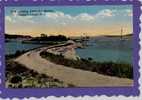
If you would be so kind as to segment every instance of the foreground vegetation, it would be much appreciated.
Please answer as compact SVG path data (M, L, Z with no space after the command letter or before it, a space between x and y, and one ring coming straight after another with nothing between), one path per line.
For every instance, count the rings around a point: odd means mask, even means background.
M64 83L64 82L57 80L59 79L55 79L52 77L48 76L44 74L41 74L33 70L29 69L18 63L13 61L14 60L10 60L6 61L6 87L11 88L48 88L63 87L74 87L74 85Z
M133 69L131 65L123 63L106 62L97 62L92 60L92 58L85 59L81 59L75 60L65 59L64 56L60 55L56 55L51 53L49 53L45 51L41 52L40 54L42 57L47 59L57 64L65 65L65 66L79 69L86 70L99 73L101 74L113 76L124 78L128 78L132 79L133 77Z

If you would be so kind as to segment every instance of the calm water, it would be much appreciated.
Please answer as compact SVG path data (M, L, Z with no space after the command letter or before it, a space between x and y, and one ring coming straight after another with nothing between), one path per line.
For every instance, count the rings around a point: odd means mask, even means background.
M35 44L24 44L22 43L18 40L10 40L10 42L6 42L6 54L13 54L18 50L22 51L23 50L27 50L31 49L42 46L43 45Z
M77 54L82 58L86 58L90 57L92 58L96 61L103 62L111 61L116 62L122 62L132 64L132 40L130 39L124 40L126 41L121 41L120 39L116 38L114 39L108 39L98 40L92 39L88 42L89 46L84 49L76 49Z

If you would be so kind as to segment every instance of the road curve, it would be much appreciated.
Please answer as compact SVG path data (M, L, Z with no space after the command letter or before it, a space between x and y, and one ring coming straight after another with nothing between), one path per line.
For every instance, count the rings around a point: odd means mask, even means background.
M32 50L26 53L15 59L15 61L19 63L24 65L26 67L30 69L32 69L40 73L43 73L49 76L51 76L62 81L66 83L69 83L74 85L78 87L107 87L118 86L116 87L125 86L133 86L133 80L132 80L125 78L121 78L113 77L96 73L96 72L85 71L83 70L77 69L66 67L63 65L58 65L45 59L40 56L40 52L41 52L49 48L50 47L43 47L41 48L37 48L39 49Z

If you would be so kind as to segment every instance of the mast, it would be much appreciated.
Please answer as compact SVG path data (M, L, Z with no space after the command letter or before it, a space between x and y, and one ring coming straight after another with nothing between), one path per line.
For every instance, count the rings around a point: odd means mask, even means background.
M121 39L122 41L123 32L123 28L121 28Z

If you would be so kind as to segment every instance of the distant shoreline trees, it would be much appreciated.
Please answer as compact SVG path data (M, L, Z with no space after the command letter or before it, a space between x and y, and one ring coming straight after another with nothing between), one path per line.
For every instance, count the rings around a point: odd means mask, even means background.
M14 35L9 34L5 34L5 38L7 39L11 39L22 38L33 38L29 35L18 35L14 34Z
M40 37L36 37L31 39L31 41L67 41L68 39L66 36L62 35L52 36L48 36L45 34L41 34Z
M33 37L29 35L18 35L14 34L14 35L9 34L5 34L6 42L7 42L11 41L8 39L23 39L25 43L25 41L28 42L26 41L31 42L29 41L34 42L47 42L45 41L50 42L60 42L69 40L70 39L63 35L58 35L54 36L54 35L49 36L46 34L42 33L42 35L41 33L39 37Z

